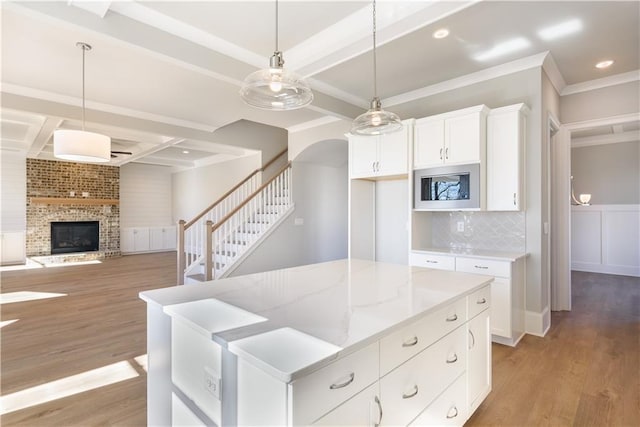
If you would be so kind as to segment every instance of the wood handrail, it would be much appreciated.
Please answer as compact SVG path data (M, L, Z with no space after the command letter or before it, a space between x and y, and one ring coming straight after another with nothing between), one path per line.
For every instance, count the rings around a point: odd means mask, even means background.
M190 221L186 223L184 229L186 230L194 224L208 212L214 208L226 198L245 183L258 173L263 171L272 164L279 158L283 155L288 152L288 147L275 156L261 168L255 170L249 175L225 193L223 195Z
M220 228L223 224L243 207L252 199L271 183L279 177L279 175L289 168L290 168L292 163L290 160L286 165L277 172L273 177L263 184L251 194L241 203L218 222L214 224L211 230L213 232Z

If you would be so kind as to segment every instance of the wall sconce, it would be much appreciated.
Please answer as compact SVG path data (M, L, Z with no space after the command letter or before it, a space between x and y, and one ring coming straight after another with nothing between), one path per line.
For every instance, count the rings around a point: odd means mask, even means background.
M588 206L590 205L591 195L592 194L580 194L578 199L575 197L573 185L573 176L570 177L571 181L571 196L573 200L573 205Z

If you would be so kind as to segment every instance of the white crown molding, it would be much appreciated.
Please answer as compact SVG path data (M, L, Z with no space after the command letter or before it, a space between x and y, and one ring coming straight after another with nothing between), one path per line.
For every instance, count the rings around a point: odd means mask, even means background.
M620 115L603 118L562 124L562 128L566 129L568 132L579 130L604 126L611 126L631 122L640 121L640 113L630 113L628 114Z
M289 133L294 133L314 128L320 126L335 122L341 119L333 116L327 116L320 118L305 122L286 128Z
M602 135L579 138L571 138L571 147L575 148L592 146L613 144L631 142L640 142L640 131L636 130L617 134Z
M385 107L389 107L406 103L437 94L475 84L491 79L542 66L549 52L545 51L537 54L476 72L463 76L438 83L422 88L384 99L382 103Z
M559 95L567 85L551 53L549 53L543 62L543 68L552 84L556 90Z
M615 75L589 81L566 86L559 95L564 96L593 90L640 80L640 70L632 71Z
M86 101L86 108L104 112L116 114L183 127L209 132L215 131L218 127L156 114L140 111L108 104ZM2 84L2 92L54 102L68 105L81 106L82 102L81 98L63 95L51 92L5 83Z

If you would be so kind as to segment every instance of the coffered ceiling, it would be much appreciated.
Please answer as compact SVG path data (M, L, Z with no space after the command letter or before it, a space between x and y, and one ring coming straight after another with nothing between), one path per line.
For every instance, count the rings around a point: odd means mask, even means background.
M365 110L372 95L371 3L367 1L279 1L279 48L284 51L285 65L308 78L316 97L311 107L289 112L268 112L247 107L237 93L244 77L256 69L265 67L275 48L275 1L90 1L72 0L41 2L2 2L2 149L26 151L30 157L53 159L51 137L55 128L81 128L81 52L74 44L81 40L94 46L86 57L86 128L112 136L112 150L131 152L111 159L114 166L134 161L184 168L250 154L240 141L220 141L215 134L217 128L243 119L294 130L337 119L350 120ZM540 66L546 57L555 67L552 77L557 90L565 94L588 86L591 81L626 81L638 79L640 64L639 1L602 1L378 1L378 89L388 110L411 101L423 91L453 79L490 69ZM595 63L606 58L616 61L608 69L596 69ZM432 33L439 28L449 29L449 37L435 40Z

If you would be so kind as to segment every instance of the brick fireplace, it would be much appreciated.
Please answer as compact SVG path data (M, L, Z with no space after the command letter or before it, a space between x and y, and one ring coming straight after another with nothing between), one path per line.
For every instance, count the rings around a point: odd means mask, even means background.
M99 243L97 251L70 253L74 260L88 260L120 255L119 173L118 167L34 159L27 159L27 227L26 244L27 256L51 256L52 243L51 238L52 223L67 222L97 222L99 231Z

